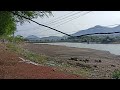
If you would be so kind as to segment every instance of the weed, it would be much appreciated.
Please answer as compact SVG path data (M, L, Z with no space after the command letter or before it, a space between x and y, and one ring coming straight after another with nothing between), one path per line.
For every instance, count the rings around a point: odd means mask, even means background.
M120 79L120 70L115 70L112 75L112 78L115 79Z
M12 44L10 43L6 45L9 49L19 54L24 56L25 58L37 63L44 63L46 61L47 57L43 55L39 55L35 53L29 51L19 47L18 45Z

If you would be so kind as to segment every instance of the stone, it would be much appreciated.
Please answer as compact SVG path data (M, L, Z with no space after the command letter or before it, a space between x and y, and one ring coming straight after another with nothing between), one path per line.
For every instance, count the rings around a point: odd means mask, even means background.
M71 60L78 61L78 58L74 57L73 57L68 60Z

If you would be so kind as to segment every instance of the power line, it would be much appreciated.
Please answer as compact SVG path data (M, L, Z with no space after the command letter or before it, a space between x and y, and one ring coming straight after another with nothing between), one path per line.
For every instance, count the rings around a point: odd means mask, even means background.
M49 34L53 36L54 35L60 35L60 33L55 33L57 34ZM72 31L70 32L64 32L67 33L74 33L76 31Z
M51 23L52 27L54 25L60 24L67 21L71 20L71 19L76 17L76 15L81 13L83 12L80 12L75 15L68 18L63 19L54 23Z
M89 35L100 34L109 34L120 33L120 32L114 32L102 33L96 33L86 34L78 36L72 36L68 34L65 33L53 28L39 23L31 19L21 15L17 14L13 12L12 11L13 14L24 18L29 20L41 26L43 26L49 28L53 30L61 33L71 37L80 37ZM87 14L88 13L82 15L82 16ZM90 12L91 12L91 11L90 10Z
M98 33L86 34L78 36L74 36L76 37L80 37L89 35L98 34L109 34L120 33L120 32L111 32L107 33ZM70 32L64 32L67 33L74 33L76 31L72 31ZM111 25L107 25L109 26L118 25L120 25L120 24L115 24ZM51 34L54 35L59 35L57 34Z
M68 36L72 36L70 35L65 33L58 30L45 25L41 24L39 24L39 23L35 21L25 17L18 14L12 12L12 13L21 17L23 17L29 20L34 22L39 25L49 28L56 31L66 35ZM101 34L107 34L120 33L120 32L110 32L106 33L98 33L86 34L78 36L74 36L76 37L79 37L88 35ZM87 14L88 13L82 15L82 16ZM70 21L71 21L71 20L70 19Z
M72 16L76 14L78 14L84 11L79 12L72 14ZM37 28L35 27L35 28L32 28L32 29L39 29L39 27L38 27ZM73 20L74 18L72 17L72 18L70 18L71 19ZM69 21L71 21L71 20L69 20L69 18L68 18ZM64 24L63 22L61 25ZM23 31L23 30L20 30L20 31ZM54 26L53 28L55 28ZM31 29L29 29L30 31ZM44 32L45 30L43 31ZM67 21L67 22L69 22ZM83 14L84 15L84 14ZM81 16L81 15L80 15ZM70 16L69 16L70 17ZM66 22L65 22L66 23ZM57 27L57 26L56 26Z
M87 14L93 11L90 11L82 15L76 16L78 17L75 17L72 19L68 21L56 26L57 27L67 23L78 18Z
M82 11L80 12L78 12L71 15L73 15L78 14L82 12L84 11ZM39 27L35 28L37 27L31 29L39 29ZM19 31L23 31L25 30L21 30ZM45 30L41 32L47 31ZM29 30L31 30L30 28ZM70 19L71 19L71 18L70 17ZM53 28L54 28L54 27L53 26ZM27 28L27 30L28 30L28 29ZM47 28L47 30L48 30L48 29Z
M40 29L39 25L38 27L30 28L31 29L20 30L18 31L23 31L35 29L36 31L36 29ZM104 27L113 26L120 25L120 24L111 24L113 25L108 25ZM70 33L69 31L68 33Z
M50 22L43 23L46 24L47 24L52 22L58 19L60 19L60 18L70 14L76 11L73 11L64 15L54 19L55 20L51 20Z
M55 28L66 23L78 18L81 16L83 16L91 12L91 11L88 12L83 14L78 17L72 19L59 25L52 28ZM47 28L46 30L48 30Z
M13 12L10 13L14 13L12 14L22 17L31 21L41 26L49 28L55 31L59 32L68 36L72 37L72 36L68 34L58 30L51 27L47 26L43 24L41 24L31 19L26 17Z
M69 22L80 17L81 16L83 16L91 12L91 11L88 12L83 14L78 17L74 18L73 19L63 23L57 26L53 27L54 28L64 24L65 23ZM50 30L48 29L44 30L43 32L47 30Z
M39 26L34 28L30 28L29 30L31 30L31 29L39 29ZM71 12L63 16L61 16L62 17L66 16L67 15L74 12L74 11ZM56 20L56 19L59 19L60 17L55 19ZM47 23L43 23L43 24L47 24ZM24 30L20 30L20 31L24 31ZM54 21L53 19L51 22ZM25 30L28 30L28 29L25 29ZM49 23L49 22L48 22Z
M51 21L53 22L47 24L47 25L52 24L56 23L54 22L59 22L60 20L64 20L75 15L80 13L83 12L83 11L79 12L78 12L71 15L67 16L55 21Z
M35 22L37 24L49 28L55 31L59 32L68 36L71 36L71 35L65 33L58 30L42 24L40 24L37 22L28 18L25 17L20 15L12 12L13 14L20 16L20 17L23 17L33 22ZM114 34L114 33L120 33L120 32L108 32L108 33L91 33L91 34L84 34L84 35L80 35L80 36L72 36L72 37L82 37L82 36L87 36L87 35L94 35L94 34ZM86 15L87 13L90 13L91 11L86 13L86 14L84 14L81 16ZM71 19L73 20L77 18ZM114 24L115 26L116 24ZM64 22L67 23L67 22ZM78 17L77 17L78 18ZM71 20L70 20L71 21ZM62 24L61 24L62 25Z

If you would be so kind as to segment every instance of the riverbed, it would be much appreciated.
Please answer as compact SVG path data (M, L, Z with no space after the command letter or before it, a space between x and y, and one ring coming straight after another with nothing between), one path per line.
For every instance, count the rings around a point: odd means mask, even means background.
M111 76L112 72L116 69L119 69L120 71L120 57L119 55L111 54L110 52L102 50L98 50L87 48L83 48L79 47L79 48L73 45L76 45L76 43L72 43L71 42L72 46L66 46L66 45L70 45L70 43L68 44L62 43L61 43L62 45L61 45L57 43L51 43L47 44L49 43L36 44L28 43L23 46L25 47L23 48L28 49L28 50L41 55L41 54L44 55L49 56L51 61L59 62L63 63L67 63L79 68L86 67L90 69L91 67L92 69L92 73L90 70L89 74L90 72L89 78L100 78L98 79L103 78L101 79L106 78L104 79L109 78L107 79L111 78ZM72 60L72 58L77 58L76 60ZM88 60L88 62L83 62L86 60ZM81 44L84 45L85 47L85 44ZM66 44L64 45L62 44ZM82 67L81 66L82 64Z

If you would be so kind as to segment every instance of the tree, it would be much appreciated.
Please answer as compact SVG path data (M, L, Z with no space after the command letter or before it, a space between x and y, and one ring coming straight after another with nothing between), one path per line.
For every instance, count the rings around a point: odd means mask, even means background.
M32 19L40 17L43 18L41 17L47 16L48 18L48 14L51 15L52 15L52 12L50 11L11 11L11 13L12 13L14 18L16 22L20 22L21 24L25 22L25 21L29 21L28 22L30 21L24 18L24 17L26 17ZM23 17L21 17L14 14L20 14L18 15L25 16Z
M16 27L15 29L16 26L14 25L16 25L14 21L14 19L10 13L5 11L0 11L0 35L2 35L11 34L14 30L15 32Z
M0 11L0 36L3 35L9 35L13 33L16 29L16 24L18 23L22 24L26 21L30 22L28 21L30 20L28 20L23 17L21 17L14 14L18 14L26 17L32 19L39 17L47 16L48 18L48 14L51 15L52 15L52 12L48 11Z

